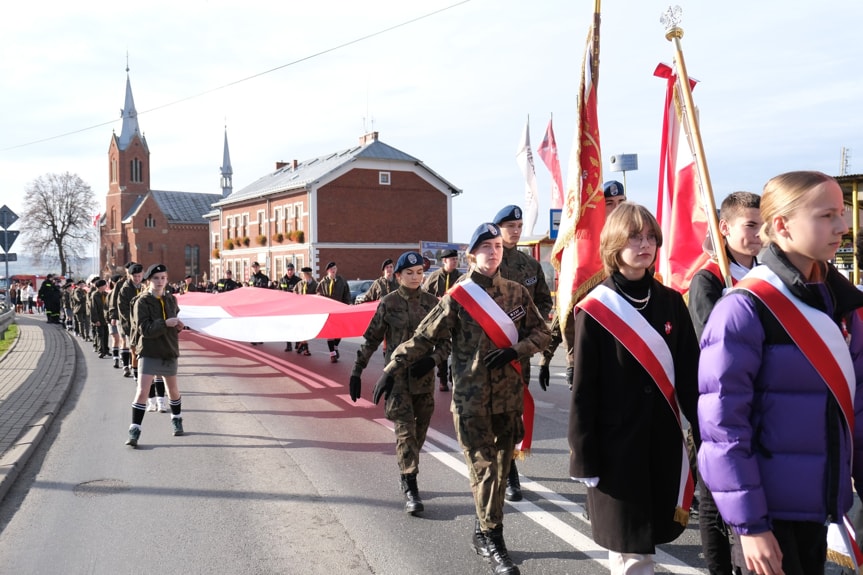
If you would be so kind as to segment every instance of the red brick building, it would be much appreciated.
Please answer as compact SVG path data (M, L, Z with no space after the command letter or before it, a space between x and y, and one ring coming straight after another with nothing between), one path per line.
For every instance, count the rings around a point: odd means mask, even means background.
M122 130L120 136L112 134L108 155L109 162L109 182L105 211L100 220L100 271L105 276L120 272L128 261L137 261L146 267L155 263L164 263L168 268L170 281L179 281L188 274L201 279L208 271L209 224L202 214L209 212L213 203L222 199L222 194L205 194L175 191L159 191L150 189L150 156L147 142L140 131L127 69L127 78Z
M231 269L235 279L244 280L249 277L252 263L258 261L272 280L280 279L289 261L298 269L309 265L317 277L323 274L327 262L334 261L339 265L339 273L347 279L380 277L381 262L388 258L396 259L403 251L418 249L420 240L451 242L452 198L462 192L417 159L380 141L376 131L361 137L357 146L308 160L276 163L275 170L237 192L224 187L230 184L231 171L226 139L223 166L223 196L206 216L210 221L210 266L214 278L222 277L224 270Z

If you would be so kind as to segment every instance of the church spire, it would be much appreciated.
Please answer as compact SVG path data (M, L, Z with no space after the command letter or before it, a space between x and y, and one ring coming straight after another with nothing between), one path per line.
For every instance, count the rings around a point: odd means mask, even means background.
M233 175L229 152L227 133L227 127L225 127L223 158L221 169L221 176L222 197L228 197L232 192L232 175Z
M135 135L140 135L140 131L138 123L137 114L134 103L129 76L129 67L127 62L126 70L127 78L124 107L121 111L121 116L123 120L121 134L118 142L120 150L125 150Z

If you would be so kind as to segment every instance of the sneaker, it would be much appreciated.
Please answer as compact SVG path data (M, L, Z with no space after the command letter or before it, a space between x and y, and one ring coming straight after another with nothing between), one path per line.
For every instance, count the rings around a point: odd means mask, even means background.
M335 352L332 352L330 355L330 359L331 363L337 363L338 361L338 357Z
M130 446L134 448L137 447L138 443L141 433L140 427L130 427L128 434L128 438L124 445Z
M339 351L337 346L336 348L335 346L334 351L336 360L338 360L340 357Z
M168 411L168 407L166 404L165 398L163 397L157 397L156 399L159 413L167 413Z
M121 367L119 362L119 358L114 357L113 366L115 369L119 369Z
M127 366L126 365L123 369L123 376L126 377L131 377L132 375L131 367Z
M182 418L178 417L175 417L171 419L173 430L173 436L182 436L184 433L182 421Z
M154 398L150 398L149 397L146 411L150 412L154 412L158 409Z

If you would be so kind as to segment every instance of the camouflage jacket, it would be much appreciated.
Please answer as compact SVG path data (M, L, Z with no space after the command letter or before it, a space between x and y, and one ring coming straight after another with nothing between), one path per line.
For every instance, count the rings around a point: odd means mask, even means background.
M294 293L302 295L315 295L317 290L317 282L313 279L306 282L302 280L296 283L293 289Z
M398 290L399 286L398 282L394 277L388 281L383 275L374 281L374 282L363 297L362 301L365 302L377 301L381 299L385 296Z
M337 275L332 279L328 276L323 277L317 285L317 293L346 304L353 303L350 298L350 290L346 281L341 276Z
M118 322L121 328L122 333L127 336L131 335L132 323L132 302L143 290L143 285L136 286L132 280L128 278L122 285L119 291L117 298Z
M517 282L525 287L544 320L548 318L554 305L543 270L539 262L532 257L520 251L517 247L509 248L504 247L502 260L499 271L503 278Z
M447 292L421 323L412 338L396 348L385 370L394 376L447 340L452 339L452 361L453 387L451 411L462 415L488 415L509 412L521 413L523 409L523 384L521 376L510 364L491 370L486 368L483 358L496 348L479 324ZM513 320L519 335L519 341L513 346L520 359L528 358L546 347L550 337L546 323L523 286L503 278L498 273L488 278L472 268L467 275L471 280L484 289L492 298Z
M360 376L371 358L384 339L387 343L386 362L390 361L394 349L412 337L417 327L425 317L438 303L437 298L421 289L412 290L402 287L382 298L363 336L365 340L358 350L352 375ZM393 393L408 393L412 394L433 393L435 372L433 368L421 378L413 379L405 369L395 379ZM449 356L450 343L448 340L440 343L431 353L437 366Z
M439 298L443 296L446 291L454 285L459 278L463 275L461 271L456 269L448 273L443 270L443 268L439 268L427 277L423 284L423 289Z

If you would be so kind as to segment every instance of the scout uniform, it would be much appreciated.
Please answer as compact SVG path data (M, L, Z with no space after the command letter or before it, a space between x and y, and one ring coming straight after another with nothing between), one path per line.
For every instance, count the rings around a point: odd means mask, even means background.
M325 296L348 305L352 303L350 299L350 289L346 281L340 275L333 275L332 278L328 272L317 285L317 294ZM335 364L339 358L338 346L341 340L339 337L338 339L328 339L327 343L330 354L330 361ZM335 268L337 273L337 263L330 261L326 267L326 271Z
M304 267L300 269L303 277L303 279L295 284L293 291L297 294L304 295L316 295L317 283L312 277L312 269L309 267ZM297 353L307 356L311 355L307 341L297 342L296 351Z

